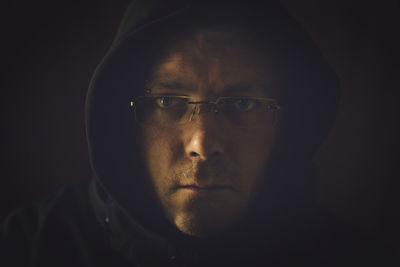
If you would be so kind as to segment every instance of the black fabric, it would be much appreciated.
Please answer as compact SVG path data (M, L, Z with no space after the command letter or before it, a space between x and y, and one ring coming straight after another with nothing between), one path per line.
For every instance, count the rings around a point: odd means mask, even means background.
M336 113L339 100L339 82L336 75L320 54L317 48L307 35L276 1L217 1L143 1L132 1L111 48L98 67L91 81L86 104L86 124L92 167L96 175L91 183L73 187L60 193L54 198L11 214L3 225L2 236L2 266L293 266L390 266L393 259L391 249L363 235L356 230L319 211L315 203L314 172L312 156L328 132ZM214 26L234 27L241 30L263 49L273 49L282 92L281 100L286 114L284 126L262 189L252 208L234 226L223 233L208 239L190 237L173 228L157 209L148 191L145 176L137 150L136 128L128 102L135 96L144 94L146 79L152 66L172 39L183 33Z
M273 266L398 266L394 261L392 249L375 240L367 237L355 229L346 225L326 214L311 213L306 216L295 217L283 224L277 225L267 234L262 232L258 238L233 237L228 241L216 238L213 242L205 241L181 240L175 243L167 242L163 237L155 235L139 225L127 214L108 199L104 199L96 188L96 181L89 185L79 185L59 193L54 199L14 212L3 225L2 238L2 266L74 266L78 267L101 266Z

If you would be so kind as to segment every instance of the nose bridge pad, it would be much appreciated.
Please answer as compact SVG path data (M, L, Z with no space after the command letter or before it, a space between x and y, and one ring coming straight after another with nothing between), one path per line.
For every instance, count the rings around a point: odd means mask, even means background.
M215 102L213 105L212 113L213 112L216 114L220 113L219 112L218 106Z
M192 121L194 114L199 115L201 111L201 110L206 111L210 111L216 114L220 113L219 112L217 105L214 103L195 103L194 106L194 107L190 115L189 121ZM213 106L208 109L206 108L201 109L200 107L202 106L199 104L202 104L204 106L206 105L210 105Z
M216 114L218 114L219 111L217 105L215 103L209 102L211 103L207 103L203 104L203 111L210 112ZM199 114L200 112L200 107L198 113ZM207 108L205 108L205 105L207 105Z
M198 103L194 104L193 110L192 110L189 118L189 122L193 120L192 119L194 115L196 112L196 110L199 110L201 109L197 108L198 104L196 104ZM199 111L196 113L198 114L199 112Z

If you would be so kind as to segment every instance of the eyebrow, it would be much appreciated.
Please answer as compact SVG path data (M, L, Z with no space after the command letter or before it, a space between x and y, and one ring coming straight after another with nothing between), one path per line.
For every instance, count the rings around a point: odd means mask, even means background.
M225 87L223 91L224 94L228 94L247 93L260 93L264 92L266 87L262 85L258 84L242 83L235 83L237 84L232 84Z
M159 81L154 83L149 87L154 88L159 88L171 90L176 91L185 91L183 90L194 91L189 87L185 86L181 83L177 82Z
M245 94L256 93L261 93L265 92L266 88L270 87L262 83L250 84L252 83L236 83L225 86L221 92L222 95L237 94L242 93L240 94L247 93ZM164 89L175 92L180 93L191 93L195 91L194 87L190 86L186 86L179 82L175 81L156 81L150 84L149 89L155 88Z

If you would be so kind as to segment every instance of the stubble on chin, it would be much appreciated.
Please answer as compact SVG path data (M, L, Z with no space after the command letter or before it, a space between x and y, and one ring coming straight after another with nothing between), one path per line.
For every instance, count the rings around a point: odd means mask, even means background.
M170 218L171 223L180 231L189 235L201 237L206 237L223 231L231 225L236 219L230 215L221 217L221 212L215 211L208 211L202 210L204 211L178 212Z
M201 182L221 184L236 187L236 183L235 178L237 174L234 167L220 164L220 165L193 163L183 167L171 170L168 175L164 180L164 188L168 188L159 197L163 211L171 223L181 231L187 234L197 236L207 236L221 231L231 224L241 212L243 203L235 203L238 192L225 193L220 197L213 197L193 195L187 195L183 192L179 192L176 187L183 184L183 185L197 181Z

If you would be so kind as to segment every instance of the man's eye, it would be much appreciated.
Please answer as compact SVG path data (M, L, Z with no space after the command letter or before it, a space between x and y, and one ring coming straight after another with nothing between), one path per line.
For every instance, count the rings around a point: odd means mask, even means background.
M250 99L237 99L234 103L235 108L236 108L242 111L248 111L255 107L256 103L254 100Z
M157 105L161 108L168 108L172 106L177 103L177 100L175 98L171 97L159 97L155 99Z

